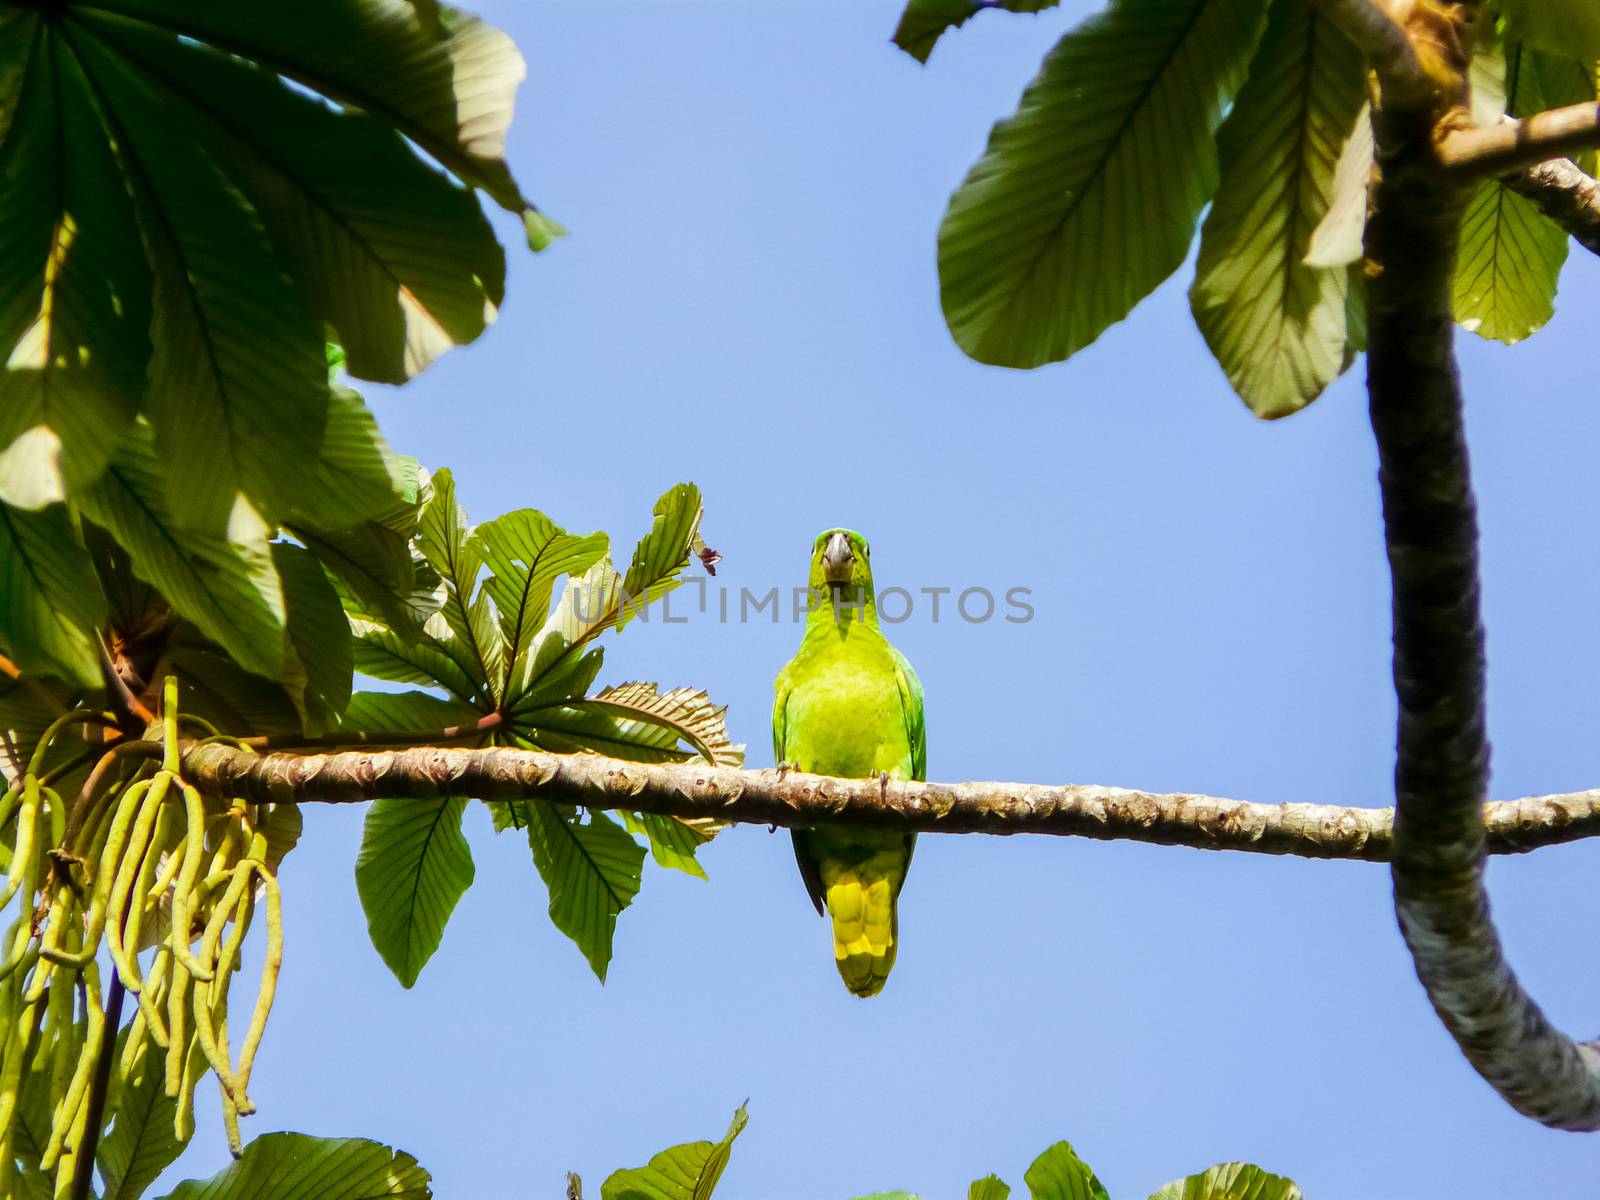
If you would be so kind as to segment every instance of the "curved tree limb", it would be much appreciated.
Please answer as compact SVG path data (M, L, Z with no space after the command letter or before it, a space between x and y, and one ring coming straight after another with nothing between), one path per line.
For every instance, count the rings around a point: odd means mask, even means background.
M1600 1130L1600 1044L1574 1042L1551 1025L1504 960L1481 879L1486 846L1480 805L1487 792L1489 751L1486 733L1484 639L1480 616L1476 521L1454 354L1451 284L1464 183L1438 167L1434 132L1466 105L1465 55L1455 65L1460 88L1431 109L1381 104L1374 122L1381 171L1367 228L1370 416L1379 452L1385 534L1393 586L1394 674L1399 706L1392 876L1398 921L1422 982L1438 1014L1475 1068L1515 1109L1548 1125L1571 1130Z
M469 749L436 747L326 754L259 754L215 743L190 745L183 754L184 776L204 791L262 802L355 802L380 798L435 798L452 795L494 800L544 800L681 817L796 827L825 822L875 826L930 833L1049 834L1329 859L1385 861L1391 854L1393 810L1306 804L1257 804L1193 794L1164 794L1089 785L1052 786L981 782L950 784L838 779L772 770L750 771L696 764L643 764L589 755L561 755L508 748ZM1481 813L1488 846L1496 853L1516 853L1600 834L1600 790L1487 804Z

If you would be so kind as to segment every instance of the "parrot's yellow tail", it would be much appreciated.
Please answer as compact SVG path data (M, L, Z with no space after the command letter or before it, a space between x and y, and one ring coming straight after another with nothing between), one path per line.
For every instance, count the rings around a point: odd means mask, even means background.
M856 996L866 998L880 993L896 960L897 938L896 892L904 874L904 850L884 852L855 863L824 860L820 865L827 910L831 917L836 965L847 988Z

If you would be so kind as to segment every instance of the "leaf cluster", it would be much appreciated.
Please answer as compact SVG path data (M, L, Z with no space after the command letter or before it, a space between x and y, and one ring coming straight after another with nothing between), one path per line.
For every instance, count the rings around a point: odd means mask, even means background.
M631 682L589 693L604 660L600 634L647 618L647 606L679 585L697 540L703 505L697 487L679 483L656 501L651 528L637 544L624 572L612 565L605 534L571 534L534 509L515 510L473 528L456 500L452 476L444 470L431 477L415 543L438 607L417 625L418 612L399 606L367 605L350 595L357 671L382 680L431 688L426 691L356 693L350 704L344 732L371 744L396 744L393 731L416 731L397 743L450 741L469 746L508 746L564 753L590 751L640 762L682 762L698 757L721 766L743 763L743 747L729 744L724 710L700 690ZM550 894L550 916L604 980L617 918L639 891L645 850L633 835L642 836L659 864L704 877L693 853L716 828L652 814L624 814L622 826L607 813L541 803L499 802L490 805L496 829L521 828ZM407 988L439 945L449 915L473 878L472 859L461 830L466 799L378 799L368 811L356 877L374 945Z
M728 1165L733 1143L749 1122L745 1105L740 1105L724 1138L716 1143L701 1141L674 1146L653 1156L646 1166L615 1171L602 1184L601 1200L709 1200ZM1294 1182L1243 1162L1228 1162L1168 1183L1152 1193L1148 1200L1303 1200L1303 1194ZM1024 1176L1030 1200L1110 1200L1106 1189L1066 1140L1050 1146L1030 1165ZM994 1174L972 1182L967 1200L1008 1200L1012 1189ZM921 1200L918 1196L901 1189L862 1196L857 1200Z
M1362 239L1374 163L1366 61L1314 0L1115 0L1062 37L949 202L937 246L943 307L950 330L963 350L978 361L1026 369L1069 358L1122 318L1184 262L1199 227L1199 254L1190 299L1196 324L1234 389L1258 416L1275 419L1315 400L1365 346ZM1462 224L1454 310L1462 327L1505 343L1524 339L1550 319L1567 235L1531 203L1491 179L1477 185ZM1589 0L1508 0L1483 6L1473 68L1481 122L1594 100L1600 29ZM909 0L894 39L924 62L940 35L986 7L1033 13L1050 5L1035 0Z

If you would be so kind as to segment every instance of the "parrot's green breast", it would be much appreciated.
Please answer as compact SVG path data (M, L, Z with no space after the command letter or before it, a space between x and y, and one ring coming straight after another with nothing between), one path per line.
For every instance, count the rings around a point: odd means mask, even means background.
M895 662L881 633L860 626L844 636L802 652L786 671L793 683L787 694L783 754L788 764L801 771L845 778L864 778L886 773L897 779L913 778L913 760Z

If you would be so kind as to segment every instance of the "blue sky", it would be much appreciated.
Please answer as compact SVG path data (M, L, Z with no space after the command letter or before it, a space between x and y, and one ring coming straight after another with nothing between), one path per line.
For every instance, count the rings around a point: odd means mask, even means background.
M395 446L454 472L475 520L527 505L631 547L658 492L684 478L705 489L705 537L726 556L717 583L759 591L802 583L811 537L840 522L868 534L881 586L1031 588L1033 620L972 624L921 608L892 632L925 681L931 777L1113 784L1275 801L1387 804L1392 757L1387 584L1360 365L1308 412L1270 426L1246 415L1189 322L1186 270L1071 363L1025 374L967 362L947 337L938 306L933 239L946 198L1080 5L1033 18L986 13L940 46L925 70L889 46L891 3L493 2L477 9L512 33L530 62L510 152L525 188L573 231L545 256L511 251L509 297L497 327L402 391L368 391ZM1021 1188L1023 1170L1049 1142L1069 1138L1119 1200L1224 1159L1248 1159L1298 1179L1310 1199L1593 1197L1600 1142L1541 1129L1508 1110L1462 1061L1429 1009L1396 934L1384 868L1045 838L924 837L901 902L902 952L885 994L866 1003L846 995L782 834L737 827L702 853L710 883L649 869L603 988L551 924L525 842L468 813L478 877L413 991L401 990L369 947L352 877L361 811L308 807L305 838L283 871L288 949L279 1001L255 1079L255 1128L378 1137L415 1153L445 1198L555 1197L575 1169L596 1198L604 1175L676 1142L718 1136L743 1098L752 1113L720 1194L769 1200L840 1200L894 1186L952 1199L990 1170ZM1591 483L1597 416L1590 326L1600 271L1577 250L1551 327L1512 351L1460 337L1484 540L1496 797L1600 785L1599 513ZM1493 863L1488 881L1512 962L1563 1028L1592 1032L1600 946L1587 928L1600 847L1578 845ZM797 626L696 617L610 636L604 683L639 677L710 688L757 766L770 764L770 680L798 643ZM214 1096L202 1091L197 1140L169 1178L210 1174L224 1159Z

